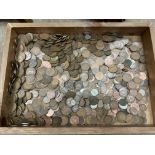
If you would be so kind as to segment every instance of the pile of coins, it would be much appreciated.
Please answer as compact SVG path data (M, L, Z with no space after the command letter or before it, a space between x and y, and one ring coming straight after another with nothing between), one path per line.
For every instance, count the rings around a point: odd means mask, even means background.
M98 34L87 32L82 32L84 33L74 35L58 34L49 34L45 33L39 34L34 34L30 33L24 34L20 34L16 40L16 45L17 45L14 64L13 77L10 82L9 87L9 92L11 92L11 99L10 99L12 106L8 120L10 126L90 126L113 125L117 124L138 125L143 124L147 122L146 113L149 95L147 74L145 66L145 60L142 42L134 42L125 37L110 33Z

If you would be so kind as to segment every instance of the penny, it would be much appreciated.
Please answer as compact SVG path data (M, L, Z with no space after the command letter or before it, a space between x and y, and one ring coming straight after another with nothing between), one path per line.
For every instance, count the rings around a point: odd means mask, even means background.
M23 85L23 89L28 90L32 89L34 86L33 84L28 84L26 81Z
M26 92L26 99L29 100L32 98L32 93L30 92Z
M131 81L132 80L132 76L128 73L124 73L123 76L123 80L127 82Z
M61 126L65 126L69 124L68 123L69 121L67 116L63 116L61 117L62 121Z
M136 88L136 84L132 81L131 80L128 84L129 89L135 89Z
M136 108L134 107L130 107L130 110L131 114L136 115L138 114L138 112Z
M138 92L136 96L136 99L141 100L143 98L142 94Z
M104 61L106 66L110 66L114 64L113 60L111 56L107 56Z
M118 103L115 101L111 101L110 104L111 109L114 109L112 110L117 109L118 109Z
M101 100L99 100L98 105L99 108L102 108L103 106L103 101Z
M115 41L116 37L117 36L112 35L108 35L104 34L102 40L103 38L103 41L107 42L111 42Z
M79 123L79 117L75 115L76 116L71 116L70 121L70 123L74 126L78 125Z
M125 123L127 119L127 114L124 112L119 111L116 115L118 122L123 123Z
M134 42L129 46L131 47L129 47L131 51L136 52L134 51L139 51L142 47L141 43L139 42Z
M147 77L145 72L140 72L139 78L142 80L146 80Z
M104 119L104 123L107 125L111 125L113 122L113 116L107 115Z
M134 60L139 60L140 58L140 54L136 52L132 52L131 54L131 58Z
M103 99L103 103L105 104L109 104L111 100L110 96L104 96Z
M40 39L47 40L49 39L50 35L46 33L41 33L43 34L39 34Z
M98 66L101 66L105 63L104 62L103 58L99 57L97 57L95 61Z
M47 92L47 96L50 100L51 99L55 98L55 94L56 96L55 91L51 90Z
M61 109L62 114L66 116L67 116L72 112L70 107L66 106L63 106Z
M132 90L131 88L130 93L131 95L135 97L137 94L137 90Z
M61 126L62 121L61 117L56 116L52 118L52 126L56 127Z
M97 41L96 48L99 50L104 50L102 49L106 46L104 46L104 42L102 40L98 40L100 41Z
M42 67L51 68L51 66L50 62L46 61L42 61L42 65L41 63Z
M51 82L51 85L54 90L59 84L59 80L55 79L54 78Z
M109 66L109 72L113 73L117 72L117 66L115 65L111 65L113 66Z
M96 79L98 80L102 80L104 76L102 72L97 72L95 75Z
M134 96L130 95L127 96L127 101L131 103L134 102L135 98Z
M77 112L77 115L81 117L85 117L86 113L86 110L84 108L80 108Z
M23 52L22 52L18 53L18 55L16 57L16 61L20 63L24 61L25 57L25 53Z

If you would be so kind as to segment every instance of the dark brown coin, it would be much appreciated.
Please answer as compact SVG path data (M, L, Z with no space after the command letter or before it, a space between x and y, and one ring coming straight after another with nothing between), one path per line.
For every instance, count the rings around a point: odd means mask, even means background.
M62 120L62 118L57 116L56 116L52 118L52 126L57 127L61 126Z
M106 125L112 125L114 120L113 116L107 115L104 119L105 126Z

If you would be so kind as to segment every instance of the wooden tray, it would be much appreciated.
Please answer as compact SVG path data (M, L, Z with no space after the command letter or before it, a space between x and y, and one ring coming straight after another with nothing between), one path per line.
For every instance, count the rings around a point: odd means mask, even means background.
M56 23L36 23L38 24L30 23L8 23L7 28L6 40L2 60L0 80L0 134L155 134L155 27L153 23L131 23L127 22L123 23L112 23L82 22L64 23L60 23L54 22ZM5 127L6 118L8 114L8 106L11 106L7 103L8 89L8 84L10 80L9 77L11 70L10 62L14 59L14 49L15 51L14 40L18 34L31 32L34 33L39 33L43 32L48 33L65 33L70 34L84 31L90 31L99 33L102 32L117 32L125 36L131 37L132 36L140 36L143 42L146 60L146 65L148 73L149 82L150 96L151 105L147 114L148 123L142 126L132 126L120 125L108 127L58 127L60 128L52 127Z

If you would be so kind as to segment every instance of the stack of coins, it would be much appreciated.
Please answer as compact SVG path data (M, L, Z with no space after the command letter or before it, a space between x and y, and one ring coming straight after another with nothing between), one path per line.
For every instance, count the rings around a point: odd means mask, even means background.
M84 32L77 35L55 34L46 34L48 33L34 34L30 33L24 34L19 34L16 40L17 44L15 60L12 64L12 71L11 80L9 84L9 93L11 93L10 101L12 106L10 110L9 125L14 126L87 126L123 124L143 124L147 122L146 113L149 99L149 95L147 74L145 66L145 59L143 50L143 46L141 42L133 42L130 40L111 33L99 34Z

